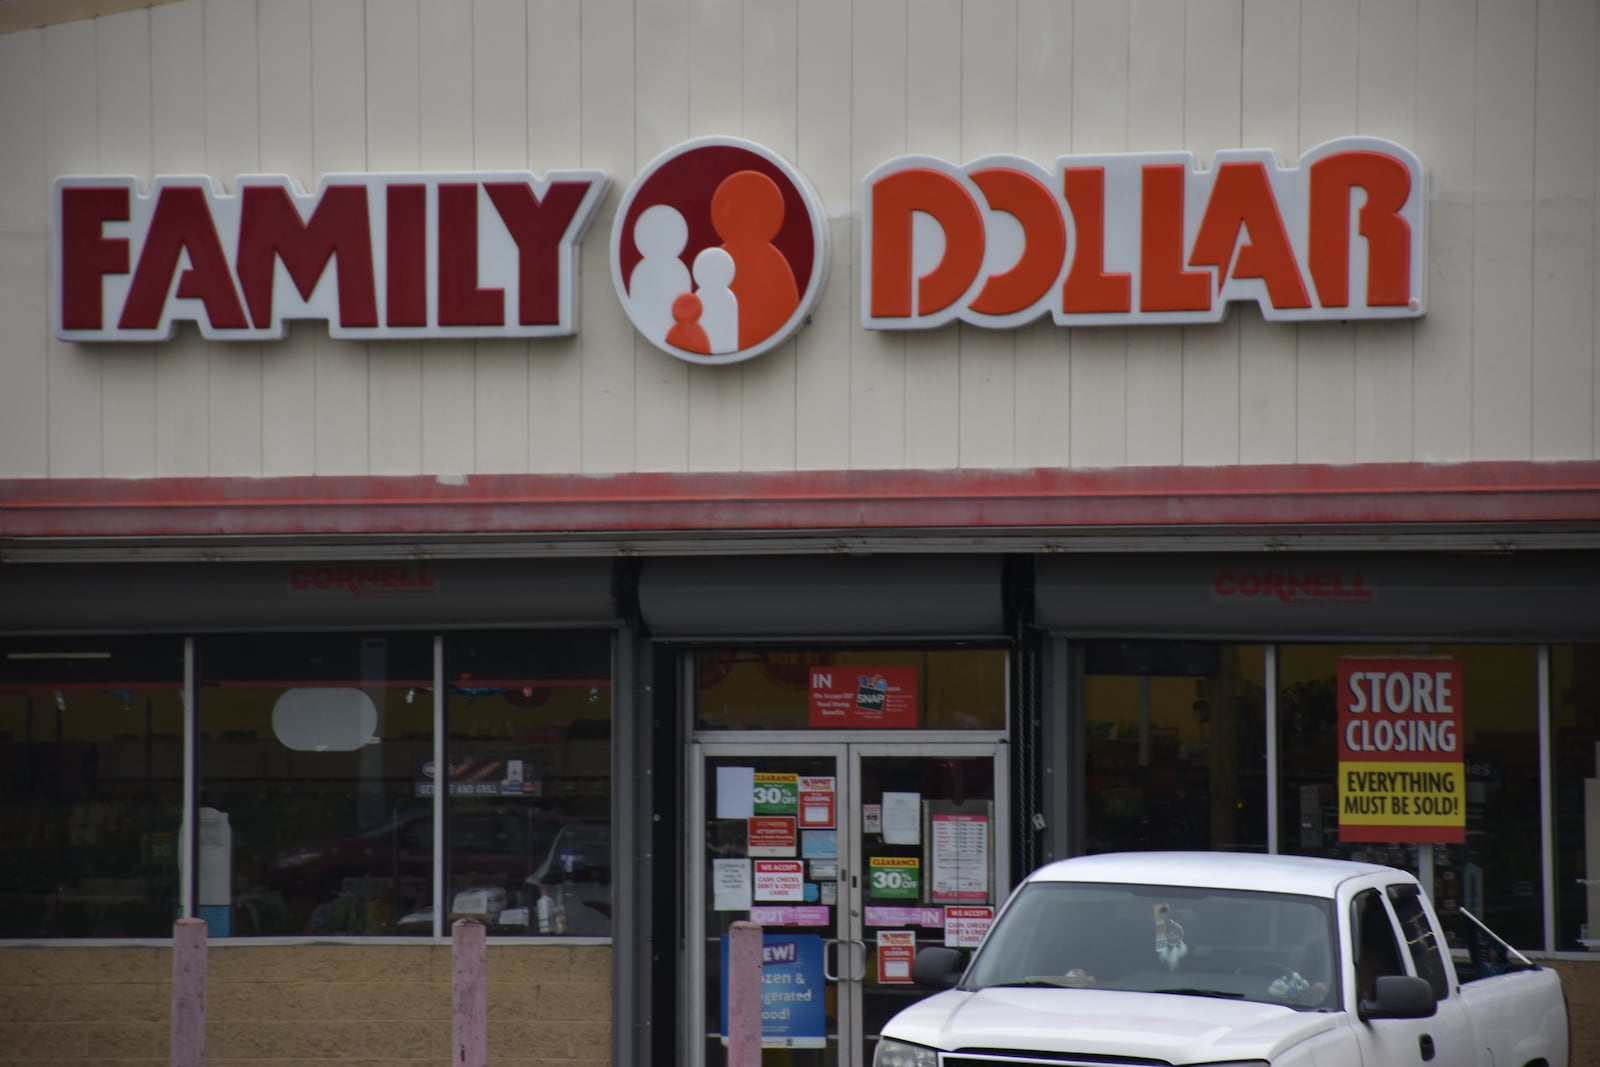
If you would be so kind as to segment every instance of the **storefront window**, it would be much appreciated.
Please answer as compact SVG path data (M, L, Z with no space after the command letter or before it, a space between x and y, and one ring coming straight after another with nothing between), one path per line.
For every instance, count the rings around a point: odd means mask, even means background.
M701 652L697 658L696 726L702 730L780 729L785 730L846 729L1004 730L1006 726L1007 660L1003 649L881 650L764 649Z
M178 841L182 812L183 648L181 638L72 638L0 640L0 902L0 938L169 937L179 904Z
M1434 880L1429 893L1444 917L1459 906L1472 911L1518 948L1540 948L1543 944L1537 649L1528 645L1286 645L1279 649L1280 848L1283 852L1370 860L1419 872L1422 848L1431 848Z
M1084 646L1083 712L1084 716L1088 850L1092 852L1146 849L1175 849L1267 851L1264 658L1263 646L1170 642L1091 642Z
M495 632L446 637L445 652L448 781L446 885L451 918L472 917L486 921L491 935L609 937L611 933L611 638L605 633L551 634Z
M1600 645L1564 645L1551 648L1550 695L1553 725L1556 903L1557 951L1600 951Z
M432 808L415 783L432 755L432 638L424 634L317 634L202 638L197 643L199 686L197 902L212 936L291 935L378 935L431 932Z

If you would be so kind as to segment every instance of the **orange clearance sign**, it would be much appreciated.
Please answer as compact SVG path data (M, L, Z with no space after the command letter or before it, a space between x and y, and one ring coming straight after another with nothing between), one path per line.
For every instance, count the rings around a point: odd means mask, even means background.
M1463 843L1465 823L1465 792L1462 720L1462 671L1460 659L1447 657L1379 658L1347 657L1338 663L1338 804L1340 841L1361 842Z
M1061 326L1221 322L1231 301L1255 301L1269 320L1300 321L1420 317L1425 309L1425 185L1422 164L1409 149L1377 137L1342 137L1317 146L1301 156L1298 167L1282 167L1270 149L1219 150L1207 170L1188 151L1061 157L1052 170L1025 158L997 154L960 166L930 156L904 156L884 162L863 179L862 325L870 329L925 329L956 321L997 328L1014 328L1048 313Z

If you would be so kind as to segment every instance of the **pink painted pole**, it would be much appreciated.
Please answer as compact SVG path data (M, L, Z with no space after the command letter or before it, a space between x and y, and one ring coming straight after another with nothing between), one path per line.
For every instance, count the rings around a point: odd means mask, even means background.
M762 967L763 926L752 922L736 920L731 926L729 938L728 1013L728 1067L759 1067L761 1059L762 1003L763 976Z
M486 933L484 925L476 920L462 919L453 923L453 1044L452 1067L487 1067L487 1032Z
M205 1034L207 975L207 923L199 918L181 918L174 923L171 999L170 1062L173 1067L203 1067L205 1055Z

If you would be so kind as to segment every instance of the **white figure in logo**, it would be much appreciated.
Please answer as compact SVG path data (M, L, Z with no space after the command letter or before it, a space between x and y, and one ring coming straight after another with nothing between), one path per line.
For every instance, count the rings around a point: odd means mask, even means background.
M718 247L710 247L701 251L694 260L693 275L702 306L699 323L705 332L712 354L734 353L738 348L738 301L730 287L735 274L735 262L728 252Z
M657 204L648 208L635 221L633 240L642 257L633 269L628 281L628 294L631 316L640 332L657 344L664 343L674 321L672 310L674 299L691 289L690 273L680 257L687 243L688 227L683 215L671 206Z

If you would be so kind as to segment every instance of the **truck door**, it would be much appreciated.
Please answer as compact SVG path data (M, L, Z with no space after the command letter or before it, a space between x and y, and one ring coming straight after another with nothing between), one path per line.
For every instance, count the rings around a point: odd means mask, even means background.
M1360 1019L1357 1025L1362 1037L1364 1063L1375 1064L1470 1064L1475 1062L1471 1028L1449 975L1433 927L1415 884L1400 883L1387 886L1385 892L1368 888L1352 900L1351 925L1355 990L1349 1008L1358 1015L1362 1001L1374 998L1376 978L1386 975L1412 975L1426 979L1434 991L1437 1008L1435 1016L1419 1019Z

